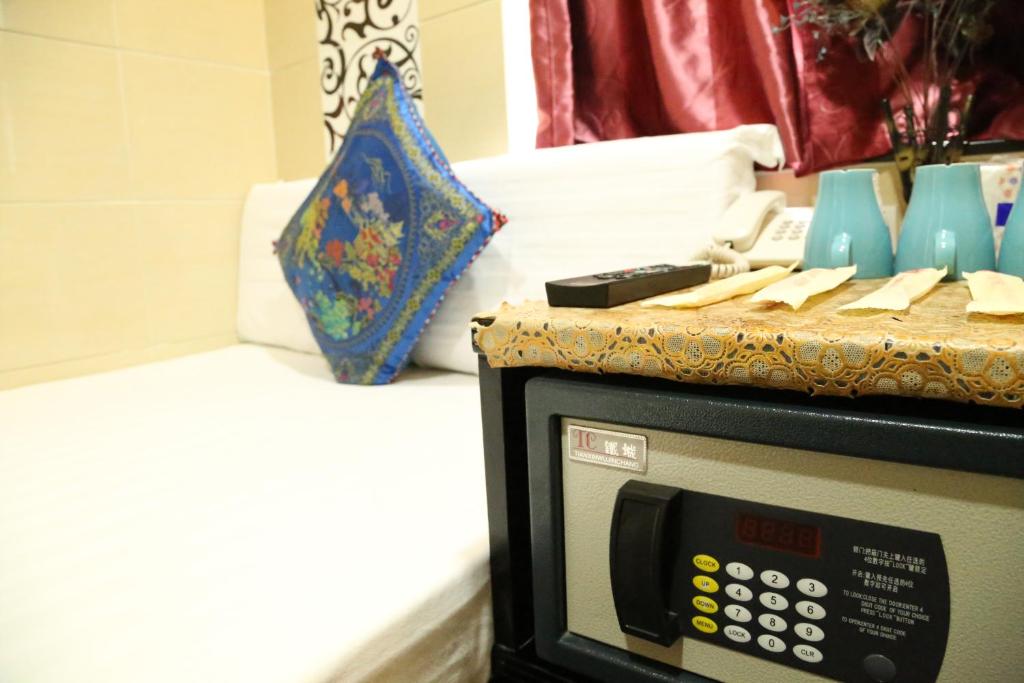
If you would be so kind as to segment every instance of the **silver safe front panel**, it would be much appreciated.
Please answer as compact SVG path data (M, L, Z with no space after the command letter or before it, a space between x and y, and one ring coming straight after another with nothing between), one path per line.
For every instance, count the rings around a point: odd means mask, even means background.
M1021 480L834 455L562 417L561 439L567 631L682 669L722 681L821 681L823 677L762 658L760 650L769 644L759 636L771 634L773 647L784 646L787 652L804 642L827 654L835 645L825 631L817 641L804 641L791 630L798 623L816 623L785 611L786 629L781 632L762 626L760 616L772 613L755 599L740 604L750 605L751 619L735 623L723 609L708 615L695 607L683 617L710 619L723 637L729 624L742 625L750 634L750 655L686 636L668 648L620 631L612 594L608 557L613 510L618 490L628 481L648 482L719 496L939 534L948 566L950 602L948 642L939 681L1014 681L1024 669L1024 594L1013 586L1024 559L1024 484ZM645 443L642 466L619 451L614 458L570 458L569 428L574 425L630 435L622 444ZM731 558L719 557L720 570L713 574L724 587L730 580L724 570ZM758 572L771 568L773 549L764 550L765 564L750 568ZM624 454L637 456L639 449L631 447ZM757 589L759 576L748 584ZM694 586L694 598L703 593Z

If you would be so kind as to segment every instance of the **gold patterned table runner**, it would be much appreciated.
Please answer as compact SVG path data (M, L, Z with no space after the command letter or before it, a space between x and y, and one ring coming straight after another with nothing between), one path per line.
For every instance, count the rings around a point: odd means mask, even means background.
M760 307L745 296L699 309L683 310L641 307L635 303L609 309L552 308L541 302L529 302L478 316L473 323L474 341L492 368L536 366L595 373L626 373L693 383L744 385L850 397L882 394L951 400L1003 407L1024 407L1024 316L997 317L965 313L970 296L966 283L942 283L905 312L837 312L838 307L855 300L883 284L882 279L847 282L836 290L811 298L797 313L784 306Z

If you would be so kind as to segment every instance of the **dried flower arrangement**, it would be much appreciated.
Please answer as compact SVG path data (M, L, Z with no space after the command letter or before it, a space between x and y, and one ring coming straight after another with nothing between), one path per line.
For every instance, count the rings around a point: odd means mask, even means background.
M882 102L895 159L903 179L904 193L909 196L914 170L919 164L955 162L962 155L973 96L968 93L959 107L951 107L953 85L966 65L970 64L974 51L991 37L993 29L989 21L993 8L1001 2L1015 2L1020 0L793 0L792 13L783 19L780 29L799 28L810 30L818 45L817 60L827 59L830 39L843 39L854 43L867 59L877 62L893 74L905 104L901 112L894 113L888 99ZM923 39L920 76L912 80L903 56L894 45L893 38L905 22L918 22Z

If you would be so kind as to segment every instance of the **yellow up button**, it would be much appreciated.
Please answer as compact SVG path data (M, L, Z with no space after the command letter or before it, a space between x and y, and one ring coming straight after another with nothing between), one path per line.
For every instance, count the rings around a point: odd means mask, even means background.
M703 616L695 616L692 620L693 625L699 630L705 633L710 634L715 633L718 629L717 624L712 620Z
M692 604L699 610L706 613L714 613L718 611L718 604L712 599L705 596L697 596L692 599Z
M718 591L719 587L718 583L711 577L700 575L698 575L693 578L693 583L696 588L707 593L713 593Z
M693 563L697 568L709 573L717 571L720 566L718 561L714 557L704 554L699 554L693 557Z

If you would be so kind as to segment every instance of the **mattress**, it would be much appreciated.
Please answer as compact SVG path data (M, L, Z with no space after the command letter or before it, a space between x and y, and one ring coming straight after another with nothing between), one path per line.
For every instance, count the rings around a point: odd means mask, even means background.
M413 369L390 386L358 387L334 384L322 357L251 345L240 346L104 374L0 392L0 683L171 683L194 682L297 683L335 681L485 681L491 640L486 507L476 379L466 375Z

